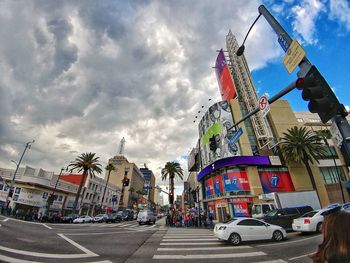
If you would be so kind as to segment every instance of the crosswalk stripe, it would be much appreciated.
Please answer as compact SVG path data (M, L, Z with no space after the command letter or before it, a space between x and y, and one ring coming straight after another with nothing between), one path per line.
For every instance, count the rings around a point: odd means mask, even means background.
M153 259L197 259L216 258L214 259L221 258L231 258L248 257L263 256L267 254L263 252L248 252L250 253L245 253L217 254L209 254L189 255L155 255L154 254Z
M158 248L157 251L199 251L204 250L202 251L213 250L229 250L246 249L251 248L251 246L239 246L235 247L231 246L225 246L221 247L203 247L185 248L186 247L178 248Z
M188 238L182 239L179 238L175 239L163 239L162 241L166 242L173 241L206 241L219 240L216 238Z
M181 243L179 242L165 243L161 243L159 244L165 246L169 246L186 245L216 245L223 244L218 241L216 242L189 242L191 243L186 242L182 242Z

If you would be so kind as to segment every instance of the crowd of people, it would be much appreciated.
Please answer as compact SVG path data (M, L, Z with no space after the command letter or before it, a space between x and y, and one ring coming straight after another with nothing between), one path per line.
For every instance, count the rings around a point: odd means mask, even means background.
M210 213L208 217L205 211L202 213L198 213L198 211L184 211L173 209L167 213L166 220L166 225L173 227L209 227L209 228L213 227L213 218L214 220L213 214Z

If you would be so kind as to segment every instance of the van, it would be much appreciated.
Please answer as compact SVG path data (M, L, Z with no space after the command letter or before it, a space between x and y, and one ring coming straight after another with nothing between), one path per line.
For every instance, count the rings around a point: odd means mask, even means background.
M154 225L156 221L156 218L153 212L149 210L144 210L139 212L137 218L137 223L138 221L139 225L144 224L151 224L153 222Z
M274 204L272 203L261 203L259 204L254 204L252 207L252 217L255 218L260 219L264 218L265 215L272 210L274 210L276 208Z

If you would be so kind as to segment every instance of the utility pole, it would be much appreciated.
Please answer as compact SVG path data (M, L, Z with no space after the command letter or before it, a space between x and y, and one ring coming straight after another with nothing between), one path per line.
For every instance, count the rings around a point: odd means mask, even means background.
M13 178L12 178L9 190L6 200L6 205L8 209L10 202L9 198L13 196L13 187L16 177L18 170L25 153L27 149L30 149L31 145L32 144L36 141L34 140L30 141L32 142L27 142L26 144L23 152L18 163L17 164L16 169L14 173Z

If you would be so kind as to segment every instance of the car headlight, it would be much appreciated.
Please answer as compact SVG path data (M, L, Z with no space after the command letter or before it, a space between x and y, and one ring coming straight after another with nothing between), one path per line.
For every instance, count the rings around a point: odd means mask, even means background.
M226 226L221 226L220 225L219 230L225 230L226 228Z

